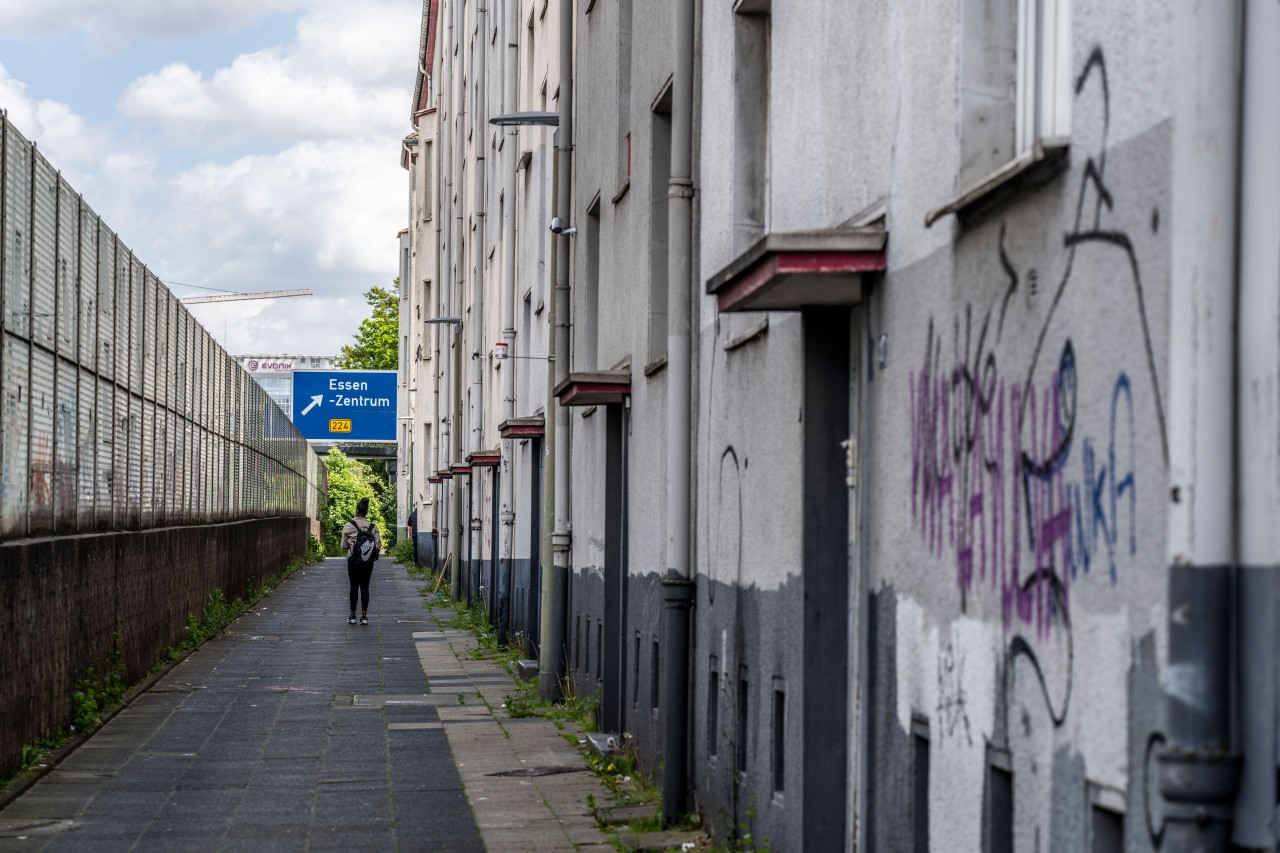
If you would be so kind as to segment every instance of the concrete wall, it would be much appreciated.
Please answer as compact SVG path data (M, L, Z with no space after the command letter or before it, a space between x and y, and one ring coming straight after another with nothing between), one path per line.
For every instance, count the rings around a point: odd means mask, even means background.
M263 582L305 552L308 520L298 517L253 520L219 524L0 542L0 628L7 640L0 647L0 670L6 674L0 689L0 778L9 776L21 766L21 745L67 727L73 717L72 696L77 681L92 669L101 675L111 671L118 653L126 683L144 677L165 650L184 640L188 614L201 615L209 593L219 588L230 601Z
M1010 828L1015 849L1083 849L1117 831L1127 850L1153 847L1159 806L1148 807L1154 748L1162 743L1169 326L1172 49L1168 8L1152 0L1117 9L1094 0L1070 3L1063 91L1071 97L1069 151L1063 163L964 216L924 217L960 195L966 37L982 2L853 4L833 0L741 15L728 3L699 3L695 132L694 563L697 582L691 674L689 783L710 829L721 840L746 833L774 850L804 849L814 822L842 811L846 834L823 845L903 850L924 833L932 850L976 850L1002 820L1001 786L1010 783ZM631 393L625 420L625 487L607 483L608 411L575 409L570 416L571 579L568 630L570 670L579 695L604 689L601 637L612 632L619 643L620 718L651 775L661 767L663 697L653 695L661 646L658 580L666 568L666 368L654 355L651 314L655 198L654 114L673 68L673 3L633 8L629 64L619 51L625 3L580 4L575 22L576 114L571 221L572 371L630 367ZM838 229L881 221L889 234L884 274L865 277L862 301L850 314L848 351L834 359L852 378L833 403L805 396L827 365L813 363L812 319L797 312L721 313L701 285L741 254L753 233ZM491 171L485 246L453 259L467 311L477 262L485 275L483 386L464 446L495 447L501 370L516 370L516 416L545 411L545 361L488 361L499 327L502 243L496 192L516 217L516 356L543 356L549 338L551 134L523 127L514 140L531 161L514 179ZM838 442L807 447L815 401L843 416L844 398L857 444L847 528L815 533L815 475L846 470ZM555 5L519 4L517 109L555 109ZM509 442L502 473L513 481L513 551L520 595L531 582L535 445ZM448 214L469 241L475 234L472 170L481 138L492 171L508 138L460 133L444 93L439 128L461 142ZM825 588L804 573L813 536L846 536L848 611L816 599ZM618 490L624 533L621 618L608 620L606 558ZM451 33L446 2L439 55L462 70L474 67L474 24ZM847 643L815 648L809 621L833 610L847 620ZM822 741L806 723L829 708L847 718L847 735ZM825 795L805 771L834 754L847 770ZM482 561L497 517L491 495L477 502ZM500 62L488 56L489 114L498 114ZM743 180L759 195L758 222L742 221ZM849 689L829 688L821 677L830 654ZM490 14L502 46L506 12ZM630 102L620 108L619 90L630 73ZM754 78L764 90L744 99L741 88ZM598 227L598 272L587 248ZM440 363L434 381L446 388L450 366Z
M916 772L927 755L927 824L931 850L980 850L992 805L991 765L1012 772L1015 849L1082 849L1094 842L1095 825L1120 826L1126 849L1148 849L1161 817L1147 807L1154 744L1161 743L1165 524L1170 162L1169 24L1167 10L1152 2L1119 11L1072 3L1071 75L1074 91L1069 163L1041 185L1023 189L977 215L924 227L924 215L959 193L961 9L848 6L773 10L767 218L772 231L831 228L883 214L889 234L888 269L864 298L856 347L862 348L859 507L851 537L850 568L864 584L866 601L850 600L853 732L849 740L850 813L870 850L912 846ZM719 837L749 829L776 849L800 849L803 734L787 707L785 793L771 792L770 681L784 679L789 703L804 696L802 651L795 639L803 602L802 324L798 315L771 313L765 333L731 351L724 344L759 324L764 315L723 315L709 298L702 305L697 562L699 570L692 751L696 788L709 824ZM737 255L732 224L733 15L727 5L702 7L701 279L709 278ZM750 679L745 775L737 776L736 686L742 666ZM710 694L714 658L719 695ZM713 756L705 729L720 739Z

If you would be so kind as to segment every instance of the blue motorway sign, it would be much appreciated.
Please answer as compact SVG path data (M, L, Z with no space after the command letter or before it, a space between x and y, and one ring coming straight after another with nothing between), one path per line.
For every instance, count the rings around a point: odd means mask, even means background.
M311 440L396 441L397 375L396 371L300 370L293 373L293 421L304 438Z

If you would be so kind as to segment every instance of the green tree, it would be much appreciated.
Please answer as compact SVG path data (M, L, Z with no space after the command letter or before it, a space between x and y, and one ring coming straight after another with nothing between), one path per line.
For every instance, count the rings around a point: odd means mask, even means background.
M383 511L383 493L387 491L387 484L365 462L347 457L339 448L333 447L323 459L328 472L328 490L327 501L322 513L322 539L327 555L342 555L340 536L342 527L355 516L357 502L362 498L369 498L369 519L378 527L384 543L383 550L387 550L393 541Z
M398 352L399 332L398 317L399 299L398 295L399 279L396 279L393 289L375 286L363 295L372 310L372 314L361 321L358 332L354 335L355 343L343 346L334 362L335 366L341 369L394 370L398 368Z

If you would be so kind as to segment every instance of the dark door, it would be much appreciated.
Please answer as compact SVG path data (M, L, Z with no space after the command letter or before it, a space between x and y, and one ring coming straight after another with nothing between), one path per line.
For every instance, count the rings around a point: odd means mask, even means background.
M606 453L605 590L603 683L601 718L603 731L618 733L623 731L625 700L626 595L627 477L627 412L622 405L608 405L606 409Z
M847 466L843 443L849 438L851 313L846 309L827 308L805 311L803 319L804 356L803 461L804 504L803 513L803 751L803 849L807 851L843 850L845 841L847 777L849 574Z
M544 459L543 442L542 438L532 438L530 444L532 454L529 503L530 509L529 537L530 541L525 632L528 639L526 653L532 659L539 659L541 602L542 521L543 477Z

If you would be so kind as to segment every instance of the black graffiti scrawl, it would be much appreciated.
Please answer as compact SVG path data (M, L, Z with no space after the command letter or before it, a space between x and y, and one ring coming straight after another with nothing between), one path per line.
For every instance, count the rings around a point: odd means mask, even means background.
M1115 197L1106 177L1111 93L1102 49L1092 50L1074 84L1077 112L1100 111L1101 137L1092 143L1073 138L1073 158L1084 157L1069 225L1061 239L1062 254L1056 258L1023 258L1010 245L1008 223L1001 223L991 249L1000 284L988 305L967 304L946 322L930 318L921 367L910 376L912 464L911 501L913 524L932 555L952 560L963 611L976 596L995 596L1011 639L1010 654L1033 662L1055 722L1066 718L1073 662L1070 610L1072 584L1091 576L1115 585L1137 561L1137 512L1141 473L1136 452L1139 429L1156 434L1166 469L1168 452L1163 401L1148 318L1141 264L1126 226L1115 214ZM1105 323L1125 323L1121 346L1133 357L1117 360L1081 349L1077 341L1092 341L1079 314L1058 310L1067 296L1097 290L1102 303L1092 308ZM1056 285L1042 292L1049 305L1034 328L1015 322L1015 298L1036 285L1034 268L1060 267ZM1034 650L1053 648L1058 664L1052 687ZM1100 269L1105 286L1079 291L1095 280ZM1139 225L1159 228L1157 211ZM1086 401L1094 415L1087 423L1082 414Z

